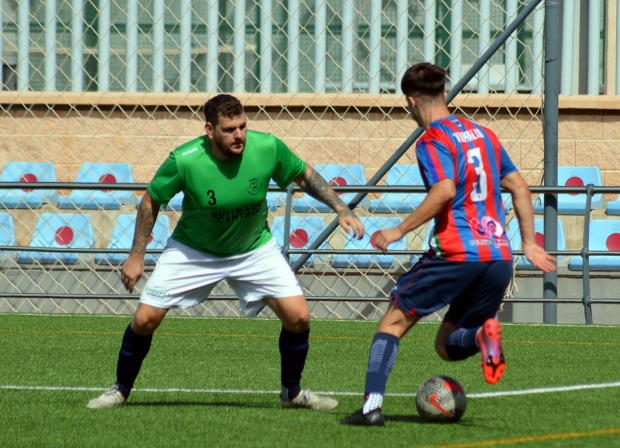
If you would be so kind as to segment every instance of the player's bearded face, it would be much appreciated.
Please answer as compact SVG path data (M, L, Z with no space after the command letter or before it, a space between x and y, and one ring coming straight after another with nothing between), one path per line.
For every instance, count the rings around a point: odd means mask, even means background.
M213 148L225 159L231 160L242 155L245 148L247 129L247 122L245 116L241 115L234 117L226 117L220 115L218 124L214 127L207 123L206 129L213 142L217 148Z

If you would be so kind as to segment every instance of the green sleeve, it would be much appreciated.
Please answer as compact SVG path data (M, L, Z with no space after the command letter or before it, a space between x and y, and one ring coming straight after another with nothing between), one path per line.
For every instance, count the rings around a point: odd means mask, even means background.
M148 186L147 189L153 199L163 206L165 207L173 196L183 189L174 153L171 153L169 156L159 168L154 177Z
M276 146L276 168L273 178L278 185L283 191L295 179L305 172L306 168L306 163L291 151L284 142L277 138L275 138Z

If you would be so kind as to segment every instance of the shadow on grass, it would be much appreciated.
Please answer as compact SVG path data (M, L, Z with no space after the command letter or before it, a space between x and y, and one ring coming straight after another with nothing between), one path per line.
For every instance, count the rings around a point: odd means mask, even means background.
M384 419L386 423L392 422L397 423L409 423L432 426L433 425L452 425L451 423L439 423L425 422L417 415L396 414L388 415L384 414ZM475 427L480 425L473 421L469 419L467 420L462 420L454 425L464 427Z
M272 406L260 404L241 403L231 402L212 402L190 401L143 401L141 402L135 402L127 403L126 407L144 407L189 406L219 407L257 408L269 409L274 408L280 409L276 404Z

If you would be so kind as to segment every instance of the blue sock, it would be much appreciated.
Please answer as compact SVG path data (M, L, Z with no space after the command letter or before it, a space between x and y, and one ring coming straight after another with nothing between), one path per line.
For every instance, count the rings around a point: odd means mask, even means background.
M120 392L126 397L128 397L134 384L134 382L140 370L143 361L150 349L152 339L152 335L144 336L140 336L133 331L130 324L127 328L123 337L122 344L119 352L119 356L117 366L117 384Z
M470 329L460 328L451 333L446 340L445 345L446 352L451 360L456 361L463 360L478 353L479 349L476 340L476 335L480 327Z
M279 347L281 358L281 378L282 386L288 390L288 399L294 399L301 391L300 382L309 348L309 337L310 329L300 332L294 332L287 330L283 327L280 334L279 343Z
M365 396L367 397L371 394L377 394L384 395L388 377L394 365L398 350L399 338L390 334L384 333L377 333L374 338L371 346L366 377L365 390Z

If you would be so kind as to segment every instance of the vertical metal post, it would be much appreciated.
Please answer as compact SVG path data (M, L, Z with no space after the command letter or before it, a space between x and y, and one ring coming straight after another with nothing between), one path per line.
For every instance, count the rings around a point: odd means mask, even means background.
M57 10L56 0L46 0L45 15L45 28L44 51L45 60L44 65L44 79L45 77L44 87L45 91L54 91L56 88L56 72L57 68L56 57L56 33L57 21L56 8Z
M409 61L408 54L408 48L409 42L408 38L409 34L409 27L408 4L408 0L398 0L397 3L396 50L395 91L395 93L402 93L400 86L400 81L405 71L407 70ZM433 59L427 58L425 53L425 60L429 61ZM426 36L424 45L426 45Z
M620 29L618 29L618 24L620 24L620 0L616 7L616 53L615 58L616 64L615 62L616 74L616 91L615 89L616 94L620 94Z
M219 83L218 72L219 68L218 55L218 51L219 42L218 33L220 17L218 7L218 0L208 0L207 25L207 30L206 47L207 51L206 58L206 70L207 74L206 79L206 92L211 93L217 92Z
M139 42L139 29L138 25L139 15L139 4L137 0L130 0L127 2L126 21L126 49L125 72L125 89L129 92L137 92L139 59L138 52Z
M586 204L584 222L583 244L581 253L583 262L583 297L582 302L583 302L586 324L591 324L593 323L590 299L589 256L589 232L591 213L591 206L594 184L588 184L586 187Z
M545 0L545 53L544 102L543 106L544 124L544 186L557 186L558 170L558 121L559 113L558 108L560 56L560 0ZM557 194L544 194L544 247L548 250L557 250ZM557 271L543 274L543 299L557 299ZM543 303L543 323L557 323L557 303Z
M424 38L423 48L424 60L428 62L435 62L436 44L435 34L436 32L436 24L437 6L434 0L424 0L424 18L423 22Z
M381 45L382 23L382 0L373 0L370 2L369 45L369 57L368 68L369 74L368 93L372 94L376 94L380 93L381 86L380 84L381 62Z
M165 39L165 7L164 0L154 0L152 6L153 10L152 27L153 56L152 60L153 92L163 92L165 87L165 80L164 76L165 66L165 57L164 53Z
M505 54L504 58L505 70L504 93L512 93L517 91L519 81L518 70L519 72L518 55L518 41L516 36L510 36L505 44ZM505 17L506 27L517 16L518 10L518 4L517 0L507 0L506 3L506 19Z
M543 36L545 25L545 12L542 7L534 12L532 21L533 33L532 42L533 74L531 82L532 82L532 93L541 94L543 89L543 59L544 49ZM559 54L559 38L560 20L556 24L558 32L558 56Z
M3 3L4 2L0 1L0 60L4 66L4 60L5 62L3 50L4 30L3 6ZM0 66L0 90L4 90L4 83L5 81L3 75L3 68L4 67Z
M561 88L561 93L564 95L569 95L573 93L573 57L575 50L576 39L573 31L575 19L575 0L570 0L565 2L563 6L562 39L562 53Z
M72 0L71 25L71 91L75 91L80 92L84 90L84 78L83 74L84 70L84 27L84 2L80 0Z
M287 85L289 93L299 93L299 83L300 41L300 9L301 5L299 0L288 0L288 7L287 36L288 43L287 54Z
M354 67L354 60L355 34L354 27L356 27L355 18L355 12L352 0L344 0L342 8L342 15L341 36L343 49L342 60L342 81L340 93L352 93L355 78Z
M272 88L272 62L273 40L273 7L272 0L261 0L259 41L260 43L260 93L270 93Z
M484 52L489 45L491 32L490 33L491 9L491 5L489 0L481 0L479 4L479 12L478 10L479 17L478 22L479 26L478 45L478 51L481 56ZM478 74L477 93L488 94L490 90L489 87L489 65L485 65Z
M246 50L245 33L246 35L246 0L239 0L233 3L234 7L233 21L234 25L233 48L234 61L233 62L233 78L234 84L233 91L237 93L245 92L245 84L246 68L245 64Z
M110 90L110 86L111 78L110 74L111 56L111 4L110 0L99 0L99 6L98 29L98 37L99 41L98 48L98 71L97 75L98 91L106 92Z
M587 95L600 95L600 69L599 65L600 51L600 33L601 21L600 17L601 7L601 0L590 0L588 6L589 10L588 15L588 55L587 78Z
M450 28L450 61L449 73L451 84L452 85L462 78L463 62L463 37L462 33L463 29L463 0L452 0L450 17L451 15Z
M31 17L30 8L30 0L19 1L17 8L17 43L18 47L17 58L17 90L21 91L25 91L29 90L30 74L30 62L29 58L30 42L30 21Z
M325 0L315 0L314 41L314 89L315 93L325 93L326 85L326 73L327 23L327 5Z
M180 3L180 19L179 42L179 83L178 90L182 92L190 92L191 90L192 47L192 38L193 34L192 29L192 8L190 0L182 0Z

